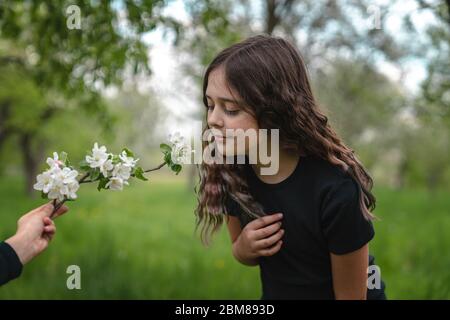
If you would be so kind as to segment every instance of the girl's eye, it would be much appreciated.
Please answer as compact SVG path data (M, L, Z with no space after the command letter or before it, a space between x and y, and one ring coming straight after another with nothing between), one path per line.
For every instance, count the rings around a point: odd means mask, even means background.
M238 114L240 110L239 109L235 110L225 110L227 109L224 110L225 114L232 116L234 116Z
M213 110L214 108L214 106L206 106L207 110L210 111L208 110Z

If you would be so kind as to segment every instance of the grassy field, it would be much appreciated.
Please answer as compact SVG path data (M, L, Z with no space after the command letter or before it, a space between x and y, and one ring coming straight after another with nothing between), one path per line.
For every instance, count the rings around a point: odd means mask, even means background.
M26 266L22 277L0 288L0 299L258 299L260 295L259 273L257 268L246 267L239 264L232 258L227 231L223 228L210 247L204 247L194 233L194 194L188 190L182 180L167 181L160 178L152 183L135 182L123 192L97 192L94 186L83 187L79 194L80 200L70 204L71 210L67 215L57 221L58 229L57 238L43 255ZM450 299L450 255L448 250L450 243L450 198L444 191L431 196L424 191L412 190L398 192L379 188L376 192L378 199L377 215L383 220L375 223L376 237L371 243L371 252L375 257L387 286L388 299ZM22 195L22 180L3 177L0 183L0 238L4 239L14 232L16 221L22 213L42 203L41 199L31 200ZM66 270L69 265L77 265L81 267L82 290L67 290L66 285Z

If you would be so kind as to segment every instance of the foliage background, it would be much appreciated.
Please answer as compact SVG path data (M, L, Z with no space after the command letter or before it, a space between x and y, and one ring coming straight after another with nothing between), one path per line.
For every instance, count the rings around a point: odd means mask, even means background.
M450 299L450 293L450 234L450 2L434 0L377 1L325 0L199 0L87 1L2 1L0 7L0 239L6 239L14 233L17 219L24 213L43 203L31 187L47 156L54 150L66 151L77 163L96 140L116 151L126 145L141 157L143 167L156 166L162 159L157 146L170 130L204 118L200 97L200 86L204 68L219 50L248 36L264 32L285 37L298 46L307 63L317 97L336 130L357 153L375 179L376 213L382 220L375 223L376 236L369 247L382 271L389 299ZM242 266L233 259L227 233L224 227L209 248L202 246L195 232L195 168L187 165L177 178L166 169L151 174L148 182L136 181L122 193L98 192L94 186L82 186L80 200L70 204L70 213L58 220L58 236L47 252L27 265L21 278L0 289L0 299L259 299L260 289L258 269ZM151 55L161 44L150 40L155 33L161 34L177 55L172 93L181 93L184 82L193 90L192 101L196 108L186 112L183 104L171 105L158 85L143 86L153 78ZM66 289L67 266L77 264L82 269L82 291ZM67 28L67 7L73 4L80 6L81 30ZM418 80L411 81L418 69L422 73ZM373 12L378 12L380 25L376 25Z

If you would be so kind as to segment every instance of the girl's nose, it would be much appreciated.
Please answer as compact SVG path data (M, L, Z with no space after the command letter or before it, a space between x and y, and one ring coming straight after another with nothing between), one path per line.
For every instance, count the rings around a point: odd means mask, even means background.
M224 122L220 111L219 108L215 107L209 114L207 119L208 125L211 128L222 128L224 124Z

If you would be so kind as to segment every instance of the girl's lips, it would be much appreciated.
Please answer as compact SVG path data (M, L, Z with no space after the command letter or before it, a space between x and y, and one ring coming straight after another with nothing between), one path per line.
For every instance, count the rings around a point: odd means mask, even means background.
M226 137L222 136L214 136L215 140L218 141L222 141L226 139Z

